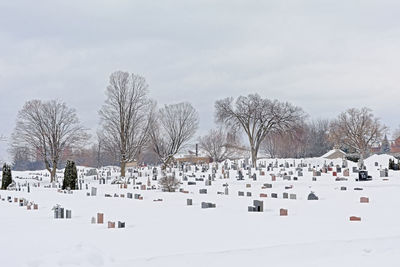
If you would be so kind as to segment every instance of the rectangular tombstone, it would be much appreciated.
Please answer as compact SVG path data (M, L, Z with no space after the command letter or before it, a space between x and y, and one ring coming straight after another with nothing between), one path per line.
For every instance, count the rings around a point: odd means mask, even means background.
M108 228L115 228L115 222L109 221L108 222Z
M244 192L242 191L238 191L238 196L244 196Z
M118 228L125 228L125 222L118 221Z
M92 187L91 190L91 196L96 196L97 194L97 188L96 187Z
M202 194L207 194L207 189L199 189L199 193Z
M71 219L72 217L72 211L70 210L66 210L66 219Z
M286 192L284 192L283 195L283 199L288 199L289 198L289 194Z
M288 216L288 210L286 209L281 208L280 211L280 216Z
M258 200L254 200L253 202L254 208L255 206L255 211L259 212L263 212L263 201Z
M201 203L201 208L204 209L208 208L210 206L208 204L210 203L204 202Z
M271 193L271 197L274 198L278 198L278 194L276 193Z
M102 213L97 213L97 224L103 224L104 222L104 214Z
M367 197L361 197L360 199L360 203L369 203L369 198Z
M353 216L352 216L348 219L351 221L361 221L361 217Z
M296 200L297 197L296 194L290 194L289 197L291 200Z
M216 208L216 204L206 202L202 202L201 205L201 207L206 209L207 208Z
M191 206L193 202L192 199L187 199L187 206Z
M252 195L252 193L250 192L246 192L246 196L249 197L253 196Z
M260 193L260 197L263 198L267 198L267 194L263 193Z

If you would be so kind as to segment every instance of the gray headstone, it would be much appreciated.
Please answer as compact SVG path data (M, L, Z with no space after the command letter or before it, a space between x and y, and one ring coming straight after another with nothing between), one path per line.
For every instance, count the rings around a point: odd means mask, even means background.
M119 228L125 228L125 222L118 221L118 225L117 223L118 227Z
M263 212L263 201L255 200L254 199L253 204L255 208L255 211L259 212Z
M96 196L97 194L97 188L93 187L91 189L91 196Z
M308 195L308 198L306 199L311 200L318 200L319 198L314 194L316 193L312 192Z

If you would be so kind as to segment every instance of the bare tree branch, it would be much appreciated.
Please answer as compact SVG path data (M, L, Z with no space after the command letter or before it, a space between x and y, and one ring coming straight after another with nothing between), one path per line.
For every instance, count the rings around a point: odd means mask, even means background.
M352 108L340 114L337 119L330 124L330 130L329 135L331 140L338 146L343 146L358 153L363 157L368 156L371 145L381 140L382 137L386 130L386 126L382 125L379 119L374 117L370 109L364 107L361 109Z
M107 99L99 112L101 120L101 132L104 148L119 159L121 167L121 176L125 178L125 167L127 162L135 160L144 147L147 143L149 138L150 116L152 103L147 96L148 90L148 86L144 78L138 75L120 71L111 74L109 85L106 91Z
M166 105L162 108L159 111L154 118L151 129L150 134L152 142L152 146L153 150L158 156L163 165L164 169L170 162L170 161L194 135L198 127L199 121L197 111L188 103L177 103L179 104Z
M204 150L211 159L216 162L221 162L232 157L235 152L235 148L239 145L237 139L236 134L232 131L227 131L220 127L217 129L213 129L209 131L206 135L199 138L199 144L200 148Z
M39 155L43 160L47 169L51 175L51 181L55 180L56 171L58 164L63 158L63 153L67 148L71 149L81 145L88 140L89 136L84 128L80 124L75 110L67 107L65 103L59 102L54 100L46 102L38 100L33 100L25 103L24 107L19 111L16 126L12 136L12 145L14 148L21 147L25 147L29 149L30 153Z
M268 99L263 99L257 94L251 94L247 96L240 96L233 105L233 98L228 98L215 102L216 114L216 118L217 122L226 124L228 126L243 130L248 138L250 146L253 166L255 167L258 153L261 144L269 132L284 132L291 131L295 125L303 121L304 113L299 107L296 107L286 102L280 102L276 100L272 101Z

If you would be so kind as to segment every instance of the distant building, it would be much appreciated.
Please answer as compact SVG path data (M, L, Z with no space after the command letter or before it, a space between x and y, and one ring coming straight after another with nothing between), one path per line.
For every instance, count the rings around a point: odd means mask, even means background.
M132 162L127 162L126 164L126 168L137 168L138 166L138 162L136 161L130 161Z
M397 139L389 141L390 145L390 153L388 154L396 155L400 155L400 137L397 138ZM377 154L381 153L382 149L382 143L379 143L379 144L371 148L371 153L375 153Z
M391 153L396 154L400 154L400 137L398 137L398 138L394 140L391 144Z
M331 150L322 156L323 158L330 159L335 159L342 158L346 157L347 154L341 150L339 149L334 149L332 150Z
M174 158L174 160L178 163L182 163L201 164L205 163L207 164L213 161L212 160L212 159L206 155L201 153L196 154L195 152L189 150L188 153L184 153L176 155Z

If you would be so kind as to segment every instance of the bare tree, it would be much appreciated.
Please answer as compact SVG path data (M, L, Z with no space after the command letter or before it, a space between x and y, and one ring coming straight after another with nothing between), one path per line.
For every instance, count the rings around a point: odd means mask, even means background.
M337 119L331 122L329 134L332 141L338 146L343 146L353 150L358 153L364 158L368 155L372 144L380 141L387 128L383 125L382 125L379 119L374 117L371 110L365 107L361 109L352 108L340 114Z
M164 176L166 177L162 177L159 181L159 184L163 191L168 192L174 192L179 188L180 184L180 180L173 176Z
M79 120L74 109L70 108L64 103L58 101L54 101L43 102L39 100L33 100L25 103L24 107L19 111L16 126L12 136L12 146L17 147L25 147L29 149L30 153L39 155L44 161L46 169L50 172L51 178L51 182L55 181L57 167L59 163L63 158L63 154L66 149L71 149L83 144L89 137L85 129L80 125Z
M292 105L286 102L283 103L276 100L272 101L268 99L263 99L257 94L251 94L247 96L240 96L233 105L233 98L227 98L220 100L215 103L216 113L216 118L217 122L224 123L229 126L240 128L244 131L248 138L250 146L253 167L255 167L258 153L262 142L269 132L280 132L291 131L295 125L302 121L305 115L301 108Z
M199 120L197 112L190 103L177 103L179 104L166 105L159 110L153 121L150 133L153 151L157 154L163 166L162 168L165 169L173 158L194 135L198 127Z
M148 135L151 118L152 103L147 96L148 90L148 86L144 78L135 74L130 74L127 72L118 71L111 74L109 84L106 90L106 100L99 113L101 120L103 147L111 154L115 155L119 160L121 168L121 176L125 178L126 163L137 159L140 152L146 144L148 140Z
M203 149L212 160L216 162L221 162L231 157L235 152L235 148L238 144L236 134L232 131L227 131L220 127L217 129L212 129L205 135L199 138L199 145L201 149Z

